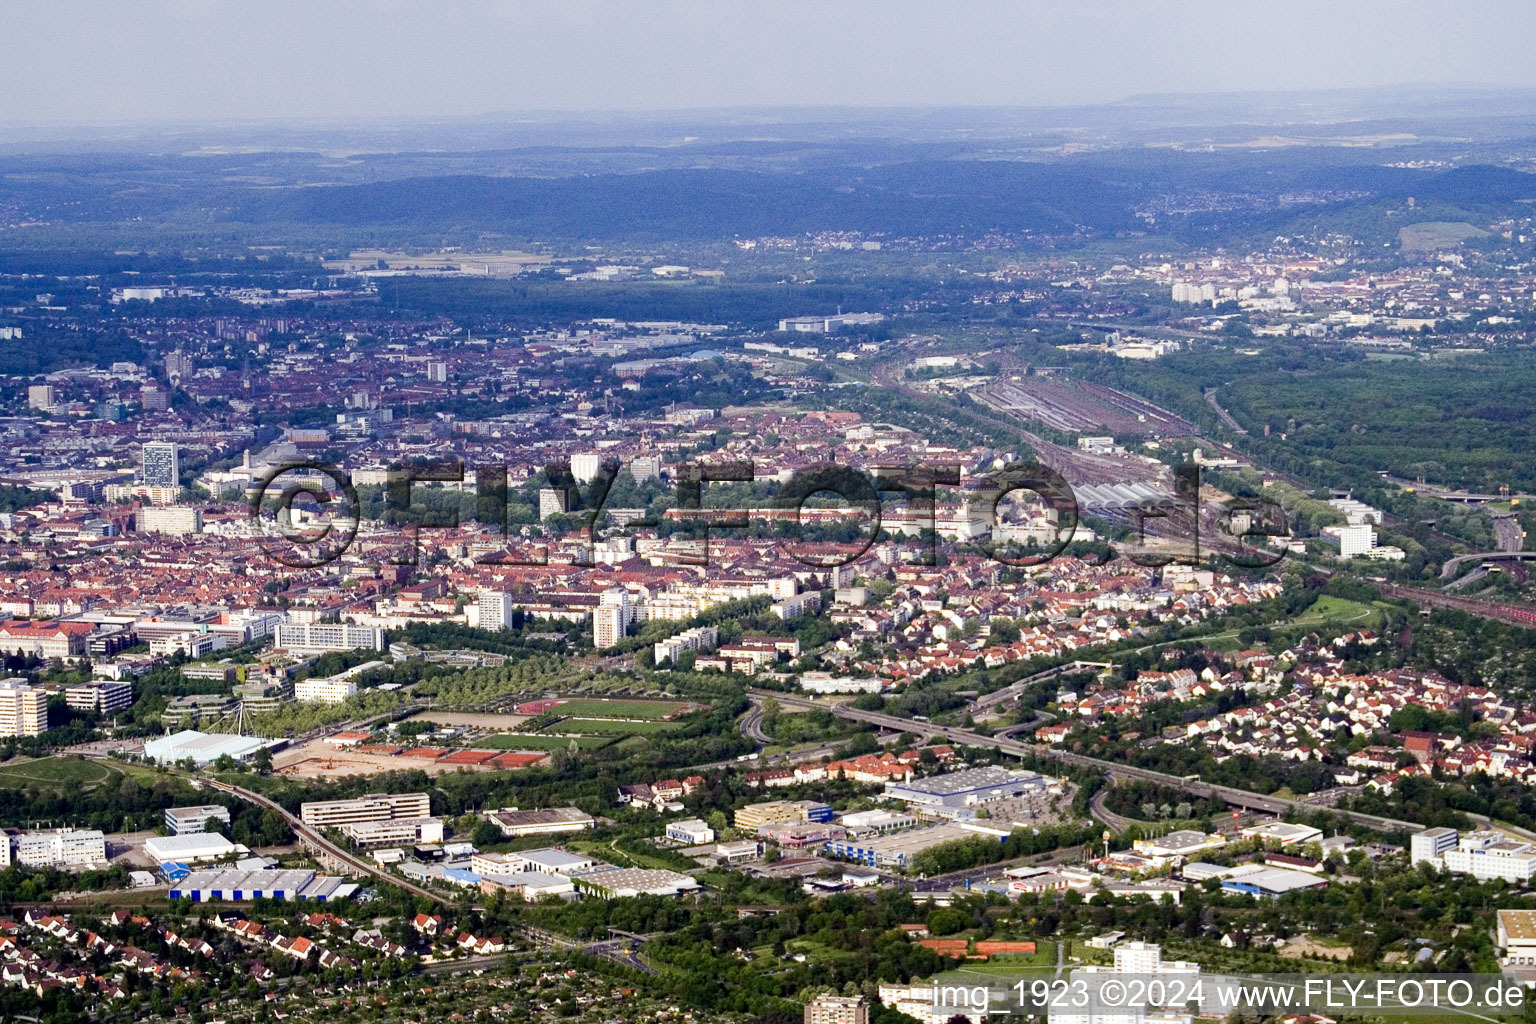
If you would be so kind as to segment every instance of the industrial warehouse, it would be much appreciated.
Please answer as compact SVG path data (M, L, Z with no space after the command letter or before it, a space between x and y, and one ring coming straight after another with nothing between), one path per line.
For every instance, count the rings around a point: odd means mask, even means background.
M226 870L194 871L170 886L169 899L188 899L193 902L226 901L312 899L318 901L347 899L357 892L358 886L339 877L318 875L312 870Z
M1011 769L995 766L985 766L921 779L886 783L884 797L899 800L915 808L947 817L963 818L973 816L978 805L992 801L1044 791L1060 783L1056 780L1025 769Z

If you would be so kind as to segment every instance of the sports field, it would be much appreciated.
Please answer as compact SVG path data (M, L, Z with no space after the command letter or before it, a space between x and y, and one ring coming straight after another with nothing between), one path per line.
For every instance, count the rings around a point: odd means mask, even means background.
M564 732L586 735L650 735L679 728L679 723L668 721L635 721L608 719L575 718L563 720L552 728Z
M623 718L647 720L659 720L685 711L690 705L678 702L623 700L574 699L559 704L552 710L556 714L581 718Z
M568 749L573 738L577 741L578 750L594 750L605 746L613 741L613 737L601 735L558 736L503 733L497 735L484 737L475 741L473 745L477 748L507 750L552 751Z

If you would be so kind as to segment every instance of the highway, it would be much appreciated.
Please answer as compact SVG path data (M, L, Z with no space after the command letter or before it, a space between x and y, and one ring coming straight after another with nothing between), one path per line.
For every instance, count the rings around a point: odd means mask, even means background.
M1239 435L1247 437L1248 431L1239 424L1218 402L1216 387L1205 390L1205 400L1225 425Z
M1470 563L1528 560L1536 559L1536 551L1502 550L1498 551L1467 554L1450 558L1442 565L1441 580L1451 580L1462 567Z
M761 700L754 700L750 708L740 720L739 725L742 735L756 744L756 750L760 753L772 740L762 729L763 712Z
M1102 822L1112 831L1118 834L1137 822L1131 819L1108 810L1105 806L1105 802L1115 782L1115 776L1111 775L1107 777L1107 784L1090 799L1089 806L1092 817Z
M998 705L1021 696L1025 691L1035 684L1062 676L1090 672L1108 671L1114 667L1111 662L1092 662L1077 660L1032 675L979 698L973 702L972 709L973 713L983 713Z
M990 737L970 730L907 719L881 712L865 711L845 705L827 705L783 694L755 690L748 693L756 697L773 697L784 704L822 707L843 718L893 729L942 738L954 743L996 750L1016 757L1033 756L1056 761L1067 766L1092 769L1114 776L1145 780L1200 797L1218 797L1229 804L1276 814L1316 812L1319 807L1304 802L1273 797L1231 787L1216 785L1058 749L999 737ZM1403 830L1418 831L1423 827L1414 823L1351 811L1333 809L1334 813L1366 826L1387 831Z

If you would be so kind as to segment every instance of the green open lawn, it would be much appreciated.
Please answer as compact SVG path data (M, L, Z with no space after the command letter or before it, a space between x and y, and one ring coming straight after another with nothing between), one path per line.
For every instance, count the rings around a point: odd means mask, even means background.
M1313 627L1325 625L1346 625L1358 628L1373 628L1380 623L1380 610L1370 605L1324 594L1298 616L1290 620L1286 625Z
M554 710L555 714L586 718L627 718L647 720L659 720L686 709L688 704L677 702L645 701L616 699L606 700L574 699L558 705Z
M476 740L473 744L476 748L536 751L566 750L574 738L580 750L591 750L598 749L612 742L612 737L599 735L563 736L536 735L512 733L503 733Z
M626 735L648 735L673 730L679 727L678 723L666 721L630 721L609 719L574 718L558 722L552 729L562 732L586 735L613 736Z
M14 762L0 767L0 788L20 789L33 786L43 789L82 789L101 783L118 772L116 768L103 763L72 756L56 756L21 762Z

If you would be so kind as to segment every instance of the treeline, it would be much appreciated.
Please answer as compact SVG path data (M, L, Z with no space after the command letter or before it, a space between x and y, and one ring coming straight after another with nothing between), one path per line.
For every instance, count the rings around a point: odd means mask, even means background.
M571 645L571 634L586 631L565 621L547 620L514 609L510 628L503 630L480 629L456 623L437 623L413 622L404 627L386 632L386 643L401 642L424 649L437 650L474 650L514 657L531 653L564 654ZM552 632L564 634L560 639L528 636L535 632Z
M922 851L913 858L909 871L927 875L945 874L983 866L1005 860L1096 842L1100 834L1100 826L1091 822L1085 825L1065 824L1056 826L1014 830L1006 839L983 835L934 846Z
M1156 783L1140 780L1117 780L1106 796L1104 806L1114 813L1149 822L1164 819L1187 820L1193 818L1211 818L1226 812L1227 804L1219 797L1193 798L1188 794Z

